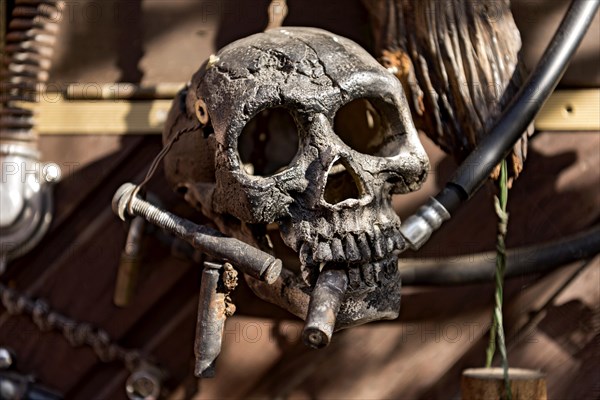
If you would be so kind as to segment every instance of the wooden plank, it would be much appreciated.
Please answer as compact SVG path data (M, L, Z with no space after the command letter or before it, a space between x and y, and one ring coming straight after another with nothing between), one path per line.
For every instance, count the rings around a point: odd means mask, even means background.
M585 131L600 130L600 89L580 89L576 90L560 90L553 93L545 104L535 120L535 129L545 131Z
M119 100L115 101L104 100L100 101L78 101L65 100L60 97L55 101L48 101L40 103L38 118L39 134L55 134L70 135L93 134L144 134L149 133L158 134L162 132L162 127L165 121L172 102L171 100L136 101Z
M171 100L142 100L138 101L116 100L79 100L65 99L58 93L42 96L38 112L39 131L41 135L122 134L160 134L171 104ZM554 92L544 106L535 121L535 129L547 131L581 131L600 130L600 89L584 89L580 90L562 90ZM96 97L102 97L104 92L112 90L110 85L103 85Z

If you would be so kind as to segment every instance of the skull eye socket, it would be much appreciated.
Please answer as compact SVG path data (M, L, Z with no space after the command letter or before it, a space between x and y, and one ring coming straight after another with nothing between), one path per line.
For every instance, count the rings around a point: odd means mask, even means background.
M400 152L402 141L397 137L405 132L394 132L391 124L387 116L391 114L390 105L378 99L359 98L347 103L338 110L334 118L334 130L343 142L353 149L361 153L374 156L388 157L397 155Z
M238 153L246 174L260 176L270 176L286 169L296 156L299 146L299 139L297 126L295 120L288 110L280 107L264 109L251 119L243 129L238 139Z

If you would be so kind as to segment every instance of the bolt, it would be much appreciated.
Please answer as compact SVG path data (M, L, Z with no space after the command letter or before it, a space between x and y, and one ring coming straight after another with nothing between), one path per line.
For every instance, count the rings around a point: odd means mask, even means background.
M159 398L161 389L160 375L160 371L154 367L146 366L133 372L127 380L126 385L126 389L127 397L132 400L156 400Z
M10 368L13 364L14 363L14 359L13 355L11 351L3 347L0 347L0 369L6 369Z
M10 400L16 400L20 398L19 393L15 384L11 381L7 379L2 379L0 382L0 398Z
M124 183L116 192L113 198L112 205L113 210L123 221L128 216L138 216L188 242L194 247L211 256L229 261L244 273L271 284L276 281L282 270L282 261L264 252L237 239L224 236L221 232L205 226L196 224L163 210L136 196L136 186L130 183Z
M45 163L43 170L44 180L48 183L56 183L60 180L62 172L61 171L60 166L55 163L47 163L46 165Z

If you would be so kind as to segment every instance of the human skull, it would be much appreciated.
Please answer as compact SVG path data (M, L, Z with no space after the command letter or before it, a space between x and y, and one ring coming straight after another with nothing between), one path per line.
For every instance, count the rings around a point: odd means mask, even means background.
M264 240L267 224L277 223L283 242L297 254L306 290L310 290L322 268L328 266L347 269L349 286L338 316L339 325L344 327L377 319L397 318L400 300L400 284L397 269L397 254L406 248L399 231L400 220L392 208L391 195L410 192L420 187L428 172L428 160L417 136L400 82L356 43L319 29L290 27L272 30L245 38L228 45L201 67L179 101L174 104L165 131L165 143L181 130L189 131L175 144L165 160L166 175L172 184L186 193L186 199L199 207L227 232L272 252L270 240Z

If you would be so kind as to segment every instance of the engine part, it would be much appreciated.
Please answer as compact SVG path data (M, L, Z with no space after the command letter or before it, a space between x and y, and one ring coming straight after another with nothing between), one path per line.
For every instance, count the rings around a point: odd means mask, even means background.
M13 366L14 362L14 355L12 351L7 348L3 347L0 347L0 369L8 369Z
M46 232L52 219L52 185L60 179L61 172L59 166L53 163L39 163L39 153L34 148L20 143L6 144L2 143L0 147L0 164L2 168L2 178L0 182L0 274L4 270L6 263L28 252L39 242Z
M400 229L400 231L412 249L417 250L425 244L433 232L441 226L443 222L449 219L450 215L446 209L434 198L430 198L428 202L419 208L415 214L406 219Z
M63 396L37 383L36 382L34 377L30 375L26 375L12 371L0 371L0 398L4 400L22 400L26 399L45 400L62 400Z
M35 377L17 372L15 369L15 355L13 351L4 347L0 347L0 399L7 400L40 399L38 400L59 400L63 398L57 393L37 383Z

